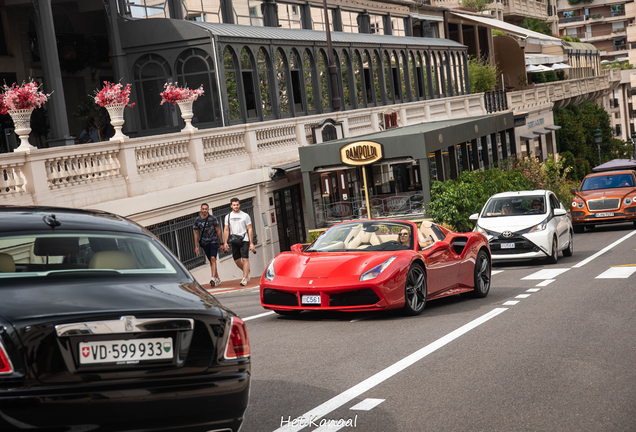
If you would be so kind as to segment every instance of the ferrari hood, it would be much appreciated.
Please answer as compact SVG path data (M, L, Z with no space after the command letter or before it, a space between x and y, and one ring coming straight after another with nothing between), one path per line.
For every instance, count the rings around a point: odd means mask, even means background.
M494 217L480 218L478 221L478 225L482 228L490 231L501 232L508 230L513 232L529 228L538 224L547 218L547 214L529 214L525 215Z
M277 257L274 266L276 274L283 276L294 278L316 278L339 277L354 275L358 275L383 262L396 254L395 252L384 252L338 252L306 253L302 254L288 253L282 254Z

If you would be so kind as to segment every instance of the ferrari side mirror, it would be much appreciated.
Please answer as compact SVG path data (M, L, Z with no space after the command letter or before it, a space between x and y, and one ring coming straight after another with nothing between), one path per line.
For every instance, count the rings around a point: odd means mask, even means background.
M300 243L299 243L291 246L291 251L297 253L302 253L304 249L303 250L303 245Z

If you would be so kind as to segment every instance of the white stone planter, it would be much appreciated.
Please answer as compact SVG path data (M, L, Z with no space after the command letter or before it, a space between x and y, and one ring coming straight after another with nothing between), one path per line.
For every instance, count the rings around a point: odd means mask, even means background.
M109 139L112 141L114 141L128 138L121 130L124 123L124 109L126 106L126 104L111 104L105 106L109 114L110 118L110 124L114 127L115 131L115 135Z
M20 152L24 151L27 152L38 148L33 146L28 142L29 135L31 131L30 120L31 115L34 109L9 110L8 112L14 122L15 132L19 137L21 142L20 146L13 151Z
M182 130L182 132L187 132L199 130L191 124L193 116L193 105L194 99L188 99L186 100L182 100L176 102L179 107L181 111L181 116L185 122L185 126Z

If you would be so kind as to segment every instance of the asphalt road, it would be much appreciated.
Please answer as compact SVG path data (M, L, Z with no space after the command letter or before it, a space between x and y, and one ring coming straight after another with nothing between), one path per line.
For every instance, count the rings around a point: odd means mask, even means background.
M418 317L404 317L397 313L304 313L297 317L280 317L261 308L257 288L217 295L220 301L247 320L252 352L252 391L242 432L303 431L417 432L422 431L636 431L636 232L631 224L602 227L574 236L574 255L551 265L538 261L494 265L491 292L485 299L468 300L455 296L428 303L424 312Z

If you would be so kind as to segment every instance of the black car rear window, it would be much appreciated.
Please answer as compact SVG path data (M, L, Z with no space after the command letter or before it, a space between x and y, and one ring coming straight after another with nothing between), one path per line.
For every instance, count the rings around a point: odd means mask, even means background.
M155 244L151 237L95 233L67 234L47 234L0 236L0 279L5 278L44 276L57 272L77 272L98 277L106 272L112 274L176 274L177 270L159 244Z

